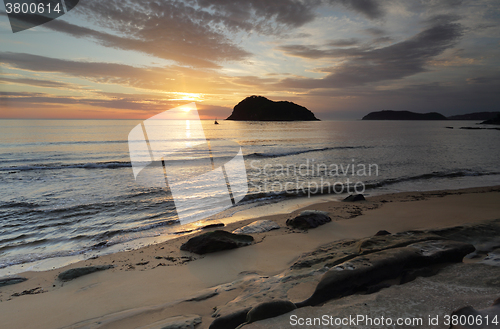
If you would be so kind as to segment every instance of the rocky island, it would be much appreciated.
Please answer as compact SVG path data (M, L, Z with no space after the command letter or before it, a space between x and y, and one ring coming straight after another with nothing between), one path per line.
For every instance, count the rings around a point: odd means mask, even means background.
M319 121L311 111L304 107L288 101L273 101L261 96L255 96L255 95L246 98L235 106L231 115L225 120L244 121Z
M483 122L480 123L482 124L499 125L500 125L500 114L499 114L495 117L490 119Z
M424 113L418 113L407 111L400 111L384 110L382 111L372 112L362 118L362 120L447 120L447 118L441 114L436 112Z

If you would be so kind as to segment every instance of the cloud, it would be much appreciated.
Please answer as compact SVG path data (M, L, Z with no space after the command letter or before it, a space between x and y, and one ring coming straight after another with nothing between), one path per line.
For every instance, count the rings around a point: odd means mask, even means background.
M89 38L94 39L98 43L106 47L142 52L159 58L176 61L181 64L199 67L208 67L212 68L221 67L217 63L225 61L241 60L250 55L250 53L232 44L225 38L220 35L203 31L199 34L193 30L192 26L184 26L186 32L180 33L174 32L173 27L165 26L163 32L155 31L137 33L137 37L124 37L99 31L84 27L79 26L60 20L55 20L43 26L49 29L70 35L79 38ZM191 34L188 36L183 34Z
M116 84L144 89L163 91L192 92L196 92L215 91L227 83L218 77L221 76L210 71L193 70L188 68L178 67L136 67L123 64L100 62L93 62L77 61L53 58L23 53L0 52L0 63L18 69L35 72L44 72L59 73L89 80L96 83Z
M385 14L385 12L380 4L378 0L329 0L329 3L334 4L338 2L345 6L347 8L360 13L370 19L377 19L383 17Z
M425 65L434 57L441 54L445 50L453 46L463 35L463 27L456 23L447 23L431 27L404 41L380 48L357 48L321 50L316 47L293 45L278 48L290 55L308 58L342 58L344 62L329 69L322 69L330 73L323 79L311 79L307 78L297 79L289 78L281 81L280 86L287 88L304 88L308 89L321 88L337 88L362 85L379 81L401 79L425 71Z
M195 2L203 8L210 9L218 13L222 19L225 26L247 30L252 29L264 32L273 30L270 23L273 21L278 24L284 25L288 27L299 27L313 20L315 17L314 9L320 4L320 1L278 0L273 1L259 0L238 1L230 0L200 0Z
M79 86L74 84L72 84L54 81L36 79L26 78L12 78L0 77L0 83L17 84L29 85L32 86L49 88L68 89L73 89L75 90L83 88Z
M365 28L364 32L369 35L376 37L380 37L387 33L386 32L386 31L380 28L377 28L374 27L366 29Z
M377 0L277 0L273 1L261 0L236 1L228 0L191 0L187 1L167 0L150 1L146 0L126 1L112 0L108 1L88 0L80 2L74 11L92 23L93 28L76 25L60 19L49 22L43 27L79 38L89 38L106 47L142 52L160 58L174 61L182 65L216 68L226 61L239 61L251 56L250 52L241 48L233 38L239 32L251 33L255 32L266 35L279 35L288 33L290 29L297 28L315 19L317 9L324 4L340 4L351 10L361 13L372 20L384 16L383 10Z
M351 39L343 39L333 40L327 43L328 46L337 47L345 47L357 45L359 42L360 41L354 38L349 38Z

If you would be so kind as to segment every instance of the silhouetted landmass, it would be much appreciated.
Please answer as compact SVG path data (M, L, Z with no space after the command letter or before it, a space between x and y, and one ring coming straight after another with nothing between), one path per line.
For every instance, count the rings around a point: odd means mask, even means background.
M232 113L226 120L245 121L319 121L311 111L304 107L288 101L280 101L276 102L261 96L255 96L255 95L246 98L235 106Z
M382 110L384 111L372 112L362 118L362 120L447 120L447 118L441 114L436 112L426 113L418 113L407 111L402 111Z
M449 121L450 120L478 120L476 121L485 120L489 120L495 118L498 114L499 116L500 112L474 112L476 113L471 113L460 115L456 115L447 117Z
M491 119L487 120L483 122L481 122L481 124L485 124L500 125L500 112L497 116Z

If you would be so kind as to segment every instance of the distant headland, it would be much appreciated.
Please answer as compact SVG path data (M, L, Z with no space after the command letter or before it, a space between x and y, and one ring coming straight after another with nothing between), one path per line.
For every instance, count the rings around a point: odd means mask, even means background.
M499 112L496 116L485 121L481 122L481 124L487 124L496 125L500 125L500 114Z
M382 111L372 112L362 118L362 120L448 120L445 116L441 114L436 112L424 113L418 113L407 111L400 111L384 110Z
M311 111L304 107L288 101L273 101L261 96L255 96L255 95L246 98L235 106L231 115L225 120L244 121L319 121Z

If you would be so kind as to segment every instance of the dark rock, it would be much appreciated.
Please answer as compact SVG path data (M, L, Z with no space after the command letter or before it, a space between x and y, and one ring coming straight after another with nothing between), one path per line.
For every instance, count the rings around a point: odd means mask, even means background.
M254 240L252 236L246 235L232 234L232 233L220 230L215 230L217 231L209 232L193 237L181 246L180 250L189 251L198 254L204 254L224 250L232 249L252 244Z
M250 224L235 230L231 233L238 234L247 234L260 233L278 229L281 227L275 222L270 220L260 220L254 222Z
M441 114L436 112L424 113L418 113L407 111L398 111L384 110L382 111L372 112L362 118L362 120L447 120L447 118Z
M255 95L246 98L235 106L232 113L226 120L247 121L319 121L311 111L304 107L291 102L283 101L275 102L261 96L255 96Z
M149 264L149 261L143 261L145 262L141 262L134 264L137 266L143 266Z
M20 293L15 293L10 296L14 297L17 297L27 295L33 295L42 293L46 292L41 287L37 287L29 290L26 290Z
M457 316L459 320L462 317L467 320L473 317L474 321L469 322L465 320L466 325L453 325L449 328L458 329L498 329L498 324L492 321L496 316L496 320L500 321L500 304L498 303L499 299L496 299L490 307L481 310L477 310L470 306L463 307L451 313L452 316ZM482 319L481 325L478 324L478 321L475 321L478 318ZM489 319L488 323L486 323L486 319Z
M226 225L223 223L212 223L214 224L209 224L205 226L204 226L200 229L208 229L220 227L224 227Z
M269 318L278 316L292 311L297 308L293 302L285 300L278 300L276 301L272 301L260 304L254 307L248 312L247 317L247 322L250 323Z
M377 236L391 235L391 233L385 230L381 230L379 231L374 235Z
M186 299L187 302L200 301L206 300L216 296L220 294L215 290L210 290L205 292L204 292L196 296Z
M331 222L331 219L326 212L318 211L302 211L300 215L294 218L286 220L286 225L298 229L305 230L318 227L319 226Z
M497 116L488 120L481 122L481 124L487 124L496 125L500 125L500 112Z
M245 323L247 319L247 315L251 308L247 308L235 312L225 316L220 317L215 319L209 327L209 329L234 329L240 325L240 324Z
M355 257L332 268L325 273L317 286L315 291L311 297L300 303L296 303L297 307L318 305L329 300L342 297L366 290L368 287L376 285L385 280L394 279L400 276L409 269L420 268L437 264L459 262L469 253L475 251L473 246L462 242L439 240L431 240L412 244L407 246L383 250Z
M27 278L21 277L8 277L4 278L0 278L0 287L16 284L24 282L28 280Z
M407 271L404 272L401 278L400 283L400 284L404 284L412 281L419 277L428 277L436 275L439 273L439 269L434 267L425 267L423 268L411 269Z
M350 195L343 200L343 201L348 202L364 201L366 200L364 196L361 194L352 194L354 195Z
M91 266L87 267L77 268L70 269L59 274L58 279L64 282L72 280L82 276L90 274L96 272L105 270L110 269L114 267L113 265L104 265L100 266Z

